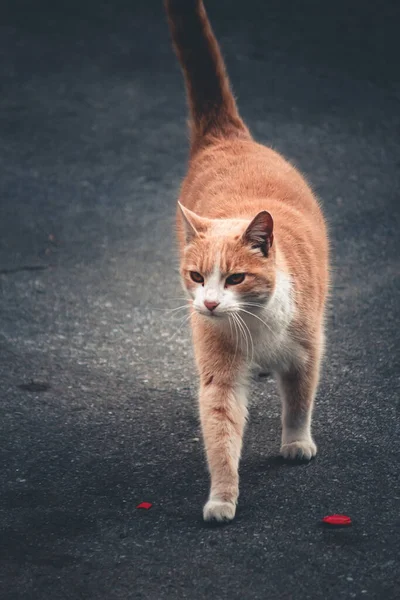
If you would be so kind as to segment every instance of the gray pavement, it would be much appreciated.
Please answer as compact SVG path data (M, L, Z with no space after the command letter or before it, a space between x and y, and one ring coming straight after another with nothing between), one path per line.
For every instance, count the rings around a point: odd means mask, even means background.
M15 1L2 4L0 47L0 435L0 600L245 599L276 600L371 598L393 599L400 597L399 556L400 535L399 442L400 71L397 65L399 10L397 2L314 2L208 1L207 6L223 49L241 111L256 138L284 153L305 173L322 200L332 232L333 283L328 320L328 348L313 422L320 455L311 464L290 466L279 459L279 400L272 378L255 379L241 472L241 498L236 521L225 527L205 526L200 515L209 488L196 411L196 381L189 332L182 322L184 314L165 311L182 304L173 231L176 193L185 168L187 146L185 101L180 73L171 49L160 1L67 2L62 10L49 1ZM325 513L350 514L354 526L346 530L325 530L318 524ZM141 500L154 503L149 512L135 509Z

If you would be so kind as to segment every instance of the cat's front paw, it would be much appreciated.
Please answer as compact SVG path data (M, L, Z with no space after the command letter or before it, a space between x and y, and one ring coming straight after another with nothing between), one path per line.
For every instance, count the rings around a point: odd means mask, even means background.
M282 456L286 459L297 460L295 459L306 460L310 460L316 455L317 451L316 445L312 439L310 439L294 441L290 443L282 444L280 452Z
M205 521L217 521L219 522L230 521L234 519L236 510L236 504L232 502L228 502L219 500L214 500L210 499L205 505L203 511L203 516Z

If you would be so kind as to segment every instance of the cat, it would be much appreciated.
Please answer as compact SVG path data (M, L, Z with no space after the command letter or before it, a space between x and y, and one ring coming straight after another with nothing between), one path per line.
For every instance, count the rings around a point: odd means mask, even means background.
M190 147L188 171L181 188L177 210L177 231L180 254L180 275L188 297L195 357L199 375L199 412L211 481L209 498L203 509L204 520L231 521L235 516L239 492L238 470L247 415L247 388L251 370L255 365L272 371L276 376L282 401L282 427L281 454L287 459L310 460L318 451L311 434L311 420L324 346L324 313L329 284L329 253L327 229L320 205L300 172L276 152L254 141L238 112L218 44L212 31L202 0L164 0L174 46L184 74L190 115Z

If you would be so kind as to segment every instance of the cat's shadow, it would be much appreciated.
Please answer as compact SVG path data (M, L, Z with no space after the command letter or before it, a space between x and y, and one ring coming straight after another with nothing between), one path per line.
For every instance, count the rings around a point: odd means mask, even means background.
M250 494L254 499L248 503L239 501L237 512L234 523L239 523L247 520L253 507L259 503L254 500L260 493L264 494L260 491L265 489L265 480L270 480L282 476L287 468L300 467L309 467L315 464L315 459L308 461L299 459L293 460L286 459L279 455L258 458L257 462L250 460L245 462L241 471L241 486L245 493ZM199 528L216 529L230 525L232 521L216 522L217 521L204 522L200 517L196 520Z
M240 475L241 483L246 486L250 485L256 487L259 483L260 479L283 477L286 470L294 468L309 468L316 464L316 459L314 458L310 461L302 459L288 460L279 455L271 455L273 456L263 457L263 456L255 458L248 456L244 458Z
M298 459L286 459L280 455L274 455L262 461L262 464L260 465L260 469L266 466L273 471L277 471L283 468L305 466L309 466L313 464L315 459L310 460L297 458Z

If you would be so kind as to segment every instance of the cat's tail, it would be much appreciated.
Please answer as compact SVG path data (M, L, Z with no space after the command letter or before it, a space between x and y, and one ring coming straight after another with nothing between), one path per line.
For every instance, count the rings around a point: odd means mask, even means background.
M235 100L232 94L223 59L216 39L212 31L202 0L164 0L174 46L184 74L190 113L191 138L192 148L196 146L209 137L250 137L248 130L239 115Z

